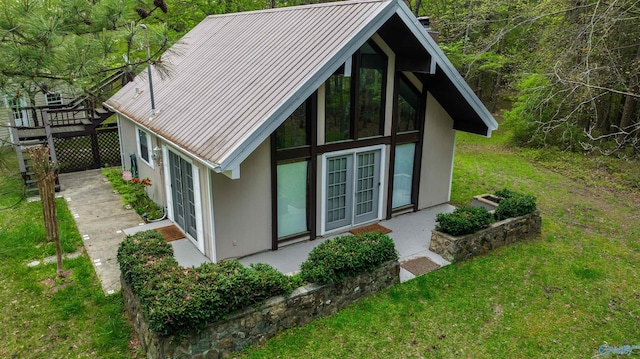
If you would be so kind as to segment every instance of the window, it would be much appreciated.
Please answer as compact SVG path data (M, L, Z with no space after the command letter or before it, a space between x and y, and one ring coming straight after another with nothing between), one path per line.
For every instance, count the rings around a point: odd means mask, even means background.
M302 105L295 110L293 114L280 125L276 131L276 148L279 149L302 147L309 145L309 133L308 129L309 125L309 118L308 114L309 108L308 101L305 101Z
M151 139L150 135L146 132L139 128L138 127L137 132L138 156L147 164L153 168L151 153L152 146L151 143Z
M328 79L325 84L325 142L329 143L333 142L379 136L383 134L384 126L384 116L387 58L377 47L373 42L369 41L363 45L353 57L352 61L353 67L352 77L345 76L343 67Z
M58 92L50 92L45 95L45 100L47 105L62 105L63 103L62 97L60 93Z
M403 76L398 76L398 94L397 115L398 119L397 124L397 132L399 133L410 132L418 130L420 95L419 91Z
M409 205L410 205L412 201L411 194L412 196L413 173L416 143L406 143L408 144L397 145L395 149L395 154L393 178L392 205L393 209Z
M387 61L386 57L374 48L370 43L366 43L360 50L359 54L360 58L358 107L359 107L357 126L357 138L363 138L381 135L383 134L385 76L387 65Z
M281 238L290 236L308 231L307 217L308 199L308 160L291 162L277 164L277 237Z
M20 97L6 96L6 101L7 107L11 109L14 120L17 127L28 127L29 125L28 113L26 109L26 102L24 98Z
M325 84L325 142L333 142L347 140L352 138L351 133L351 78L345 76L342 70L329 78Z

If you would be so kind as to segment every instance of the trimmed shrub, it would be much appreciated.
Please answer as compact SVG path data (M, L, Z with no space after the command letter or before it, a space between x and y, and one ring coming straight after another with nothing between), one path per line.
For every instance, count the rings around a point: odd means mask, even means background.
M123 278L131 287L138 298L152 330L164 335L178 335L203 328L207 323L223 319L228 313L254 304L272 296L290 293L299 282L297 277L295 281L266 264L254 264L248 268L241 265L237 260L223 261L216 263L206 263L197 268L182 268L173 257L172 247L163 240L162 236L156 231L146 231L127 237L120 245L117 256Z
M537 208L536 202L536 198L532 195L509 191L508 196L500 195L505 198L499 204L495 211L496 220L502 220L508 218L523 216L523 215L534 212ZM502 191L508 191L507 189Z
M317 246L310 252L307 260L301 264L301 278L305 281L321 284L339 282L348 277L364 272L373 270L385 262L398 259L398 253L391 238L385 234L375 233L366 233L358 236L347 235L328 240Z
M439 213L436 217L436 230L456 236L470 234L488 226L492 223L493 219L492 215L484 207L461 206L463 207L456 208L452 213Z
M501 197L504 199L513 197L514 195L518 195L518 193L510 190L506 188L499 190L494 193L495 196Z

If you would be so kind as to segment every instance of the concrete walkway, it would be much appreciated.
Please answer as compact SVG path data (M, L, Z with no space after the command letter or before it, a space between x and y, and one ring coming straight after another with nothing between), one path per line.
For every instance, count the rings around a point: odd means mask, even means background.
M99 169L58 175L63 189L61 192L75 220L78 229L83 239L85 248L92 262L105 294L112 294L120 290L120 273L116 258L118 246L125 237L123 229L143 224L140 216L133 210L124 208L121 195L114 193L111 185Z

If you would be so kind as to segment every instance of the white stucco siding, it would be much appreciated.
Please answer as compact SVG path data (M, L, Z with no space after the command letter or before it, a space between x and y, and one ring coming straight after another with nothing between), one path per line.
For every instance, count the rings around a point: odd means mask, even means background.
M427 94L425 126L421 166L420 189L418 203L419 209L421 209L448 202L450 198L451 177L453 166L453 162L455 142L455 131L453 128L453 120L431 94Z
M137 159L138 175L139 178L149 178L152 185L147 188L147 193L152 200L158 204L162 205L166 205L164 186L163 167L160 162L165 158L160 158L155 161L149 159L153 163L153 167L143 161L138 154L137 127L132 121L123 116L118 115L118 117L122 155L122 168L125 170L131 170L131 154L135 154ZM157 146L161 149L162 145L161 140L147 132L151 140L151 149Z
M270 155L270 142L267 138L241 165L239 179L233 180L222 174L212 174L213 209L215 222L216 256L218 260L242 256L271 249L271 178Z

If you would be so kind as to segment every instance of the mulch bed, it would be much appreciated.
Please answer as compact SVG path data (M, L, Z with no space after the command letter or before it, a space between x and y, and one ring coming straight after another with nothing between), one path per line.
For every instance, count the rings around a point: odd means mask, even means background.
M440 266L432 261L426 257L419 257L409 260L405 261L400 264L401 267L410 272L416 276L418 276L440 268Z
M186 238L184 234L179 228L174 225L164 227L158 228L157 227L156 231L162 234L166 242L170 242L176 240Z
M387 228L376 223L376 224L369 225L362 227L356 228L349 231L351 233L355 235L360 235L364 233L370 233L370 232L386 234L392 232L391 230Z

